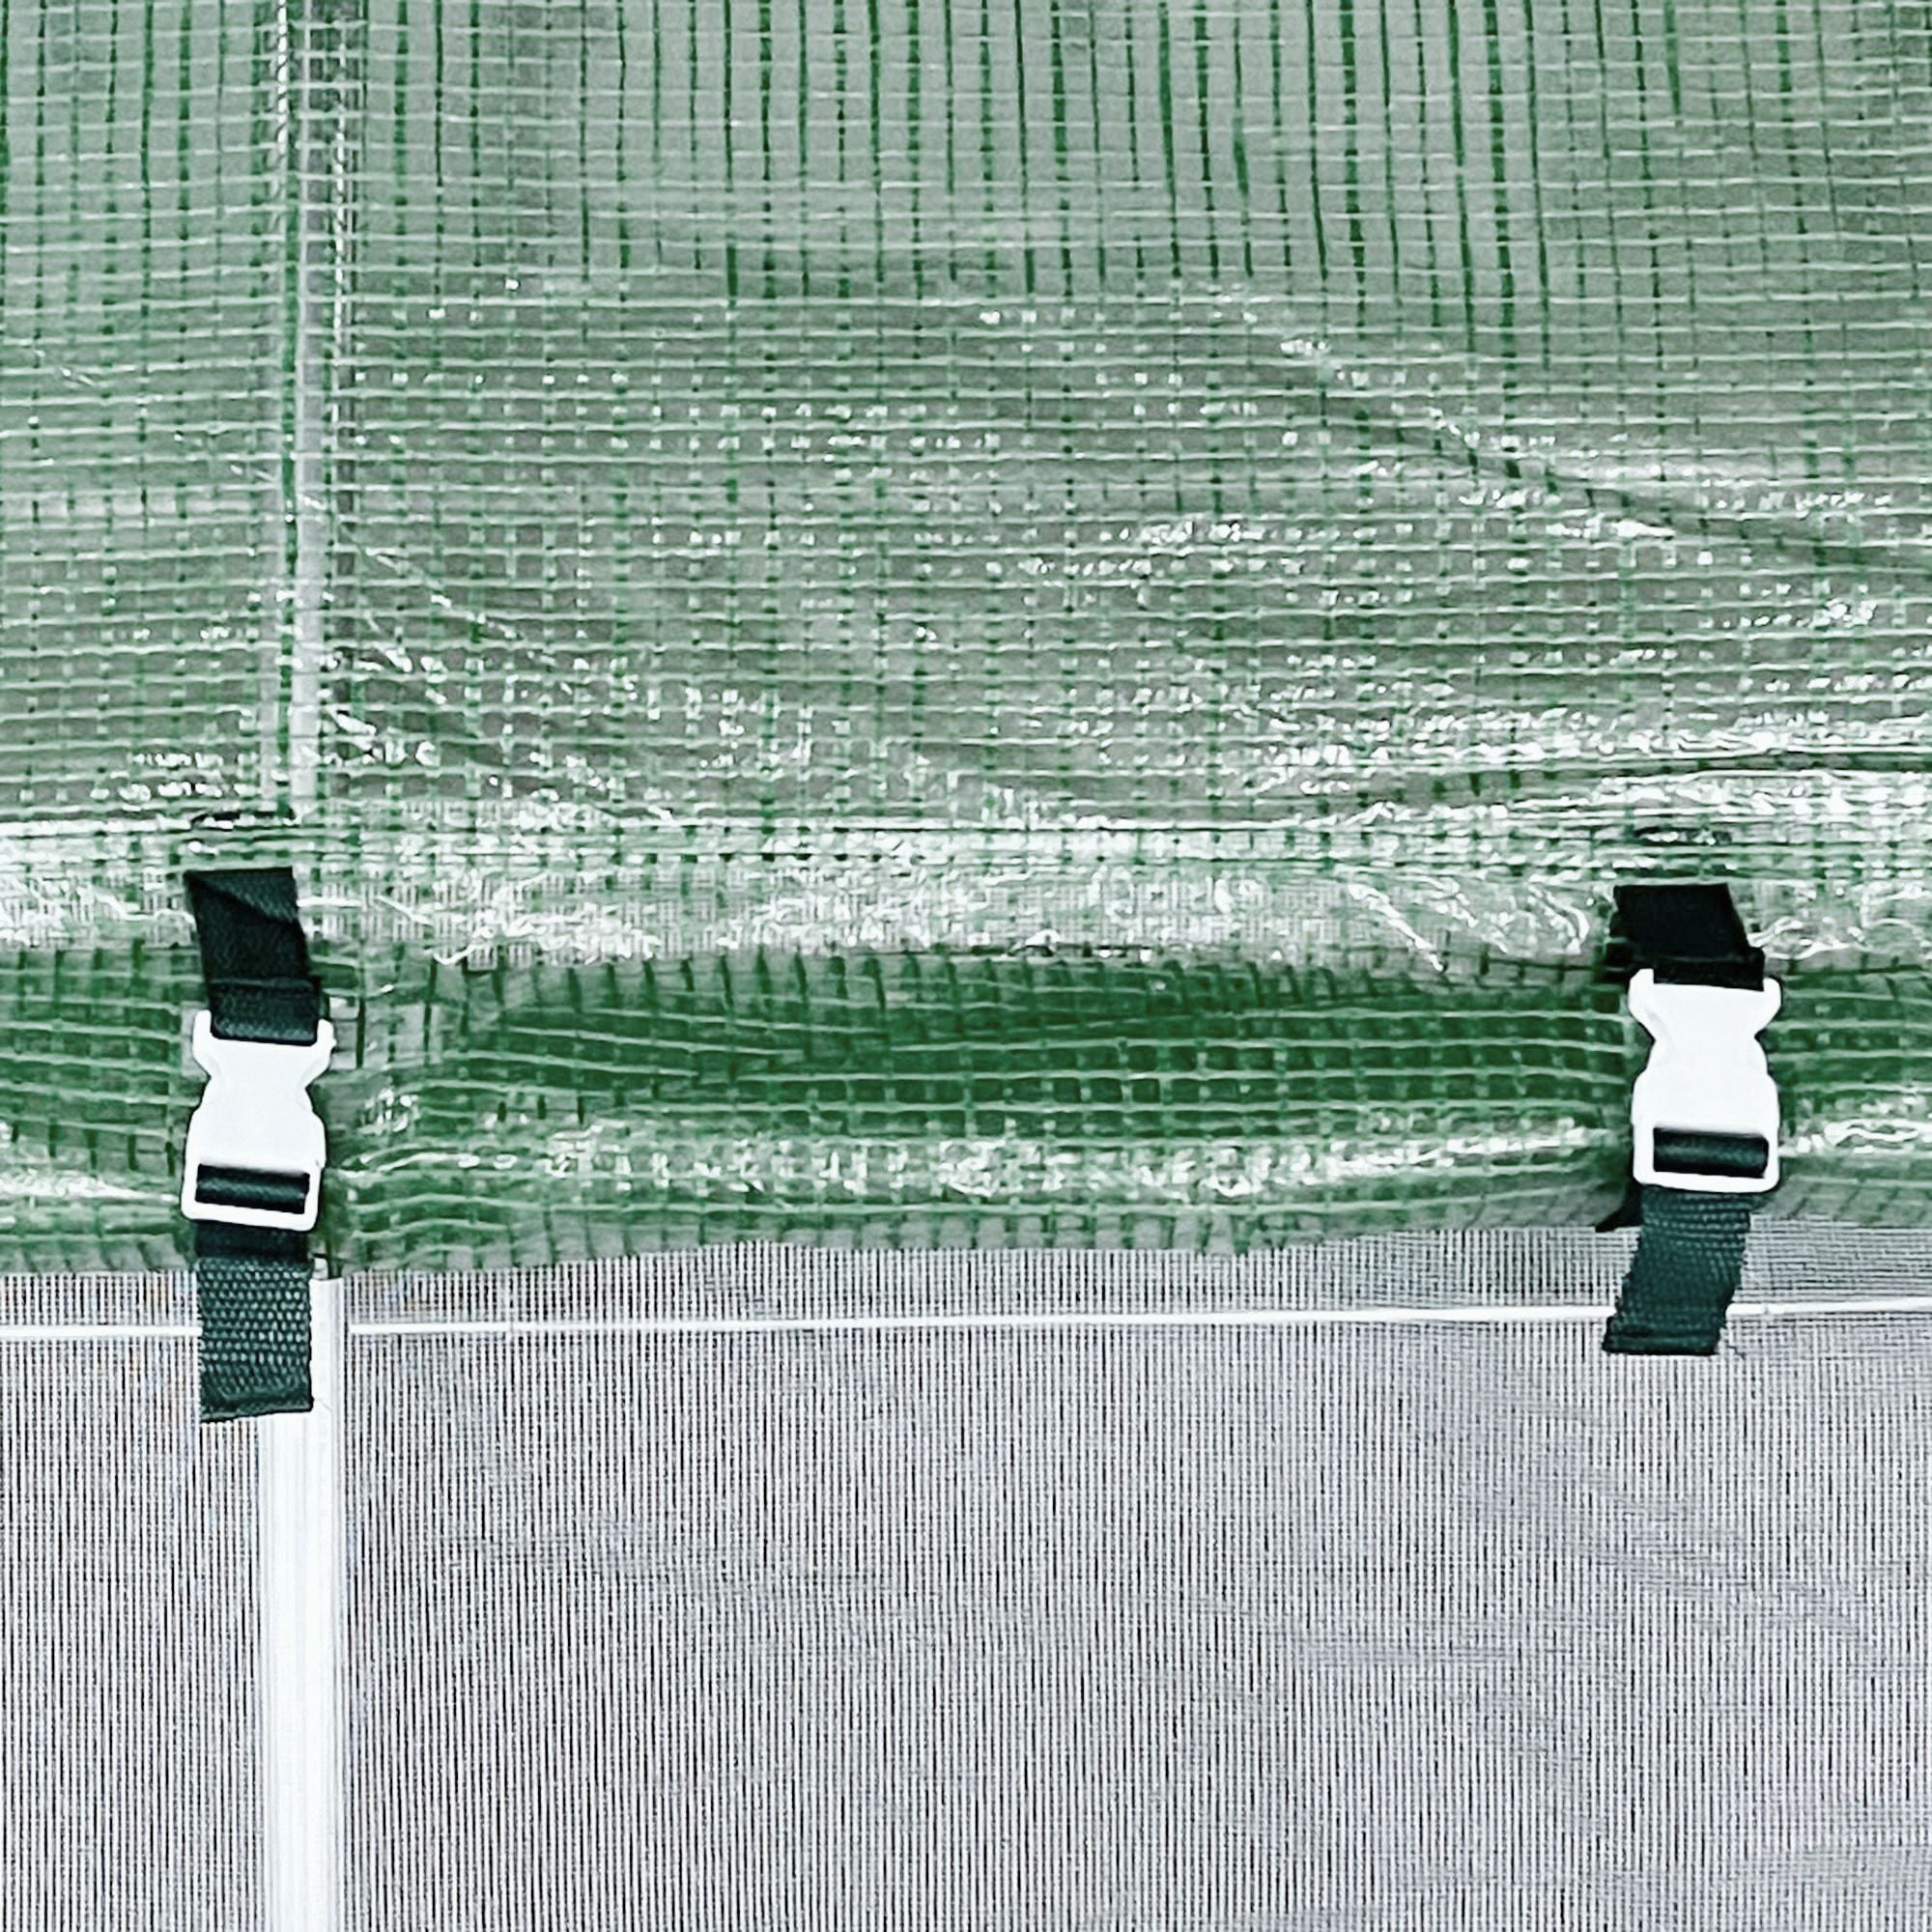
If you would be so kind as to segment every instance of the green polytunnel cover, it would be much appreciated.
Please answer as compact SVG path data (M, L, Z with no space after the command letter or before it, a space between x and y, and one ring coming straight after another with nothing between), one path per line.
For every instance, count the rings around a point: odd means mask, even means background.
M1923 0L0 0L0 1932L1891 1932L1932 1924L1932 11ZM1739 1037L1740 1122L1633 1118L1652 1012L1766 1011L1770 1084ZM312 965L334 1031L320 1231L244 1221L310 1199L300 1068L327 1052ZM1771 1195L1638 1186L1642 1232L1596 1233L1667 1135ZM1611 916L1694 887L1712 945Z
M895 1244L1268 1244L1312 1232L1601 1219L1628 1173L1628 1088L1645 1049L1599 969L1613 885L1638 877L1725 879L1787 990L1769 1046L1785 1099L1786 1179L1772 1210L1916 1223L1928 1208L1927 654L1932 58L1923 10L1895 0L1386 1L847 0L61 2L0 11L0 1266L174 1264L188 1012L201 996L181 877L192 866L293 865L343 1049L318 1094L332 1135L324 1242L345 1265L534 1263L755 1235Z

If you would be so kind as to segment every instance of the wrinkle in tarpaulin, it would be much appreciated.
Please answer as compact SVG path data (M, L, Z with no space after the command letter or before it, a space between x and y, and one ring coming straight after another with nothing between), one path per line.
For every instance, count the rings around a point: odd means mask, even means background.
M1791 991L1774 1052L1791 1110L1793 1208L1906 1221L1923 1213L1927 622L1924 211L1932 63L1925 21L1889 0L1688 16L1650 0L1583 31L1545 0L1479 19L1432 0L1400 21L1350 9L923 5L336 5L145 14L87 0L9 40L0 162L0 658L9 728L0 738L0 1236L25 1262L168 1259L187 948L178 876L188 866L295 864L326 977L358 1023L324 1098L342 1173L327 1235L346 1259L526 1259L775 1232L869 1240L1226 1240L1481 1218L1598 1219L1619 1183L1623 1095L1641 1050L1593 980L1613 884L1634 876L1726 878Z

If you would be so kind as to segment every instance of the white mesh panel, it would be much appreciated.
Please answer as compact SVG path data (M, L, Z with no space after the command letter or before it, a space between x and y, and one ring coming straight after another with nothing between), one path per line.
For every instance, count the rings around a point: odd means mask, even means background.
M244 1435L199 1425L193 1340L180 1328L191 1311L182 1283L0 1284L0 1925L14 1932L242 1932L259 1925L259 1795L255 1747L253 1445ZM83 1340L23 1339L84 1321Z
M1862 1932L1932 1922L1927 1597L1932 1312L1905 1313L1927 1243L1783 1230L1762 1239L1725 1350L1713 1362L1605 1359L1596 1341L1629 1242L1548 1236L1376 1243L1238 1261L1149 1257L844 1257L749 1249L599 1271L352 1283L346 1391L349 1619L338 1670L348 1711L341 1925L355 1932L578 1928L1435 1928ZM0 1926L282 1932L264 1904L253 1434L195 1423L190 1307L183 1283L10 1285L0 1346Z
M1138 1259L847 1264L895 1314L976 1278L985 1307L1030 1308L1035 1324L760 1326L746 1307L829 1293L838 1264L708 1258L636 1271L367 1289L365 1313L437 1302L448 1332L364 1333L351 1345L351 1922L359 1927L1242 1928L1893 1927L1932 1913L1925 1606L1931 1320L1901 1317L1740 1319L1717 1362L1605 1359L1593 1318L1518 1310L1499 1322L1327 1323L1357 1250L1218 1267L1221 1303L1254 1308L1293 1279L1305 1307L1234 1326L1108 1324L1092 1314L1164 1265ZM1566 1254L1558 1290L1613 1289L1618 1243L1511 1238L1486 1243L1492 1287ZM455 1304L495 1324L555 1316L565 1289L585 1333L474 1332ZM1845 1245L1816 1250L1820 1290L1850 1288ZM1436 1264L1469 1283L1474 1256L1462 1244ZM647 1293L677 1306L674 1327L639 1311ZM1089 1321L1038 1323L1055 1298ZM595 1333L598 1295L624 1332ZM1178 1284L1217 1268L1171 1263Z

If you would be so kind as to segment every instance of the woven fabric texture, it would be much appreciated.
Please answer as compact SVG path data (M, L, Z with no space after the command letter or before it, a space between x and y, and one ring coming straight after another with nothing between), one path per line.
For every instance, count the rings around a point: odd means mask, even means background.
M1631 1043L1581 991L1619 878L1728 876L1790 990L1780 1073L1819 1150L1788 1163L1803 1207L1922 1219L1926 1197L1926 623L1932 30L1903 0L1317 5L1146 0L558 0L465 8L438 0L55 0L0 15L0 1261L22 1266L168 1262L186 866L293 863L360 1088L326 1093L343 1171L327 1234L342 1262L541 1260L721 1234L843 1230L906 1244L993 1223L1069 1241L1463 1218L1564 1217L1606 1206Z
M185 1283L48 1280L0 1282L0 1920L13 1932L240 1932L262 1925L262 1796L256 1755L255 1466L252 1441L200 1425L191 1297Z
M1198 1264L1147 1257L805 1259L778 1248L541 1276L363 1284L351 1293L349 1920L355 1932L508 1924L929 1932L1320 1926L1330 1932L1889 1932L1932 1912L1932 1791L1926 1755L1927 1315L1737 1316L1718 1359L1634 1362L1597 1350L1621 1243L1488 1236ZM1774 1258L1816 1295L1873 1285L1887 1256L1813 1241ZM1363 1321L1363 1277L1410 1307ZM1926 1277L1923 1238L1891 1262Z
M1503 1234L1396 1237L1252 1256L836 1254L754 1244L570 1270L374 1277L346 1284L344 1642L303 1664L341 1685L341 1911L339 1932L810 1927L822 1932L1320 1926L1334 1932L1893 1932L1932 1914L1932 1667L1924 1611L1932 1435L1927 1238L1762 1228L1720 1352L1706 1361L1606 1357L1596 1346L1630 1237ZM270 1539L248 1431L199 1427L188 1281L0 1283L0 1922L23 1932L240 1932L265 1924L264 1658L288 1636L258 1598L257 1538ZM311 1781L297 1832L320 1831L331 1794L313 1741L281 1728ZM330 1532L285 1517L273 1538Z

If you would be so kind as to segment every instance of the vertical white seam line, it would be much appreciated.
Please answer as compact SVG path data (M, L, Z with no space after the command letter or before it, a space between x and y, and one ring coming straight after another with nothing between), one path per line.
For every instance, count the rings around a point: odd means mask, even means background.
M319 785L322 669L324 655L323 613L327 507L324 497L322 355L312 246L319 242L326 254L334 247L328 207L313 200L317 152L311 140L313 71L307 31L291 16L298 0L283 0L279 12L288 105L284 120L295 261L294 339L291 349L293 394L290 463L295 525L295 554L290 615L291 659L287 721L287 802L298 821L315 806Z
M270 593L263 616L262 661L258 680L259 805L264 813L274 814L281 791L281 684L284 627L290 624L298 598L288 556L288 520L294 508L288 498L284 443L286 423L300 402L290 386L297 383L295 344L281 341L287 307L288 254L299 219L294 184L295 127L294 106L295 75L292 0L278 0L270 103L273 147L269 186L273 237L279 241L281 255L273 262L272 301L278 355L273 380L268 384L267 577Z
M345 1547L341 1438L342 1295L339 1282L318 1280L311 1285L313 1408L306 1414L266 1417L257 1422L257 1620L259 1725L266 1932L341 1932L341 1684ZM293 818L307 817L318 798L327 506L323 498L323 398L313 247L319 234L327 243L329 210L315 201L313 26L299 0L279 0L276 15L278 160L294 283L287 462L295 542L287 618L290 653L286 722L286 799ZM276 767L277 706L270 704L266 724Z
M308 1413L264 1417L258 1421L257 1578L256 1588L265 1932L340 1932L342 1920L341 1805L343 1776L340 1662L344 1634L345 1534L342 1442L343 1301L340 1282L319 1279L313 1284L312 1381L314 1406Z

